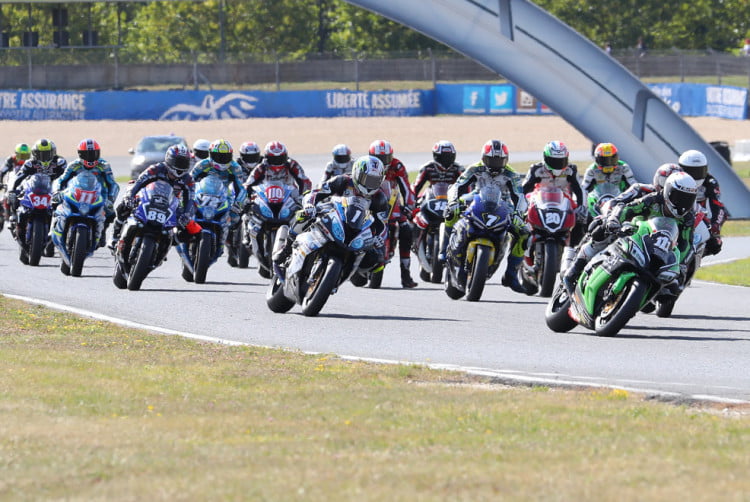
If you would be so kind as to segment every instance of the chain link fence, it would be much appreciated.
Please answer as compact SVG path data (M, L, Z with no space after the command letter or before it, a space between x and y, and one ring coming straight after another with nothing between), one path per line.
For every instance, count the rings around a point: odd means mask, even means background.
M381 55L359 54L312 54L301 60L274 54L224 54L195 53L183 54L182 63L159 64L134 62L126 49L120 46L58 48L46 47L16 47L0 50L0 89L91 90L159 88L183 89L244 88L267 89L304 88L314 82L330 86L358 89L363 85L384 82L405 82L417 88L429 88L438 82L491 82L505 79L471 59L452 53L412 52ZM648 82L693 82L750 87L750 58L721 53L697 53L674 51L641 55L633 51L612 54L622 64L638 77Z

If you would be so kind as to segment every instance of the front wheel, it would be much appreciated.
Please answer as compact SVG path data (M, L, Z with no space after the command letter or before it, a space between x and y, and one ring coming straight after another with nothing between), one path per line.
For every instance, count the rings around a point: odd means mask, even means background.
M490 256L492 252L490 248L484 245L478 245L472 266L471 273L467 282L467 286L466 301L478 301L481 297L488 276Z
M372 289L379 289L382 285L384 269L380 270L381 271L371 273L370 276L368 288Z
M545 314L545 320L548 327L553 331L562 333L572 330L577 324L568 314L570 303L570 298L564 286L559 284L546 307Z
M32 266L38 266L45 246L46 238L46 226L43 218L37 217L30 221L32 227L29 245L29 250L28 254L29 262L28 264Z
M432 268L432 272L429 278L430 282L435 283L442 283L444 263L440 261L439 257L440 249L440 245L439 232L427 240L431 243L430 263Z
M671 297L663 301L658 301L658 306L656 309L656 313L657 317L664 318L669 318L671 315L678 297Z
M198 284L205 283L207 272L210 262L213 245L214 236L211 234L203 233L201 237L200 241L198 242L193 262L194 266L194 282Z
M74 227L73 246L70 255L71 263L70 272L73 277L81 277L84 262L89 250L89 227Z
M550 297L553 293L556 278L559 272L560 262L560 252L558 243L552 240L545 242L544 249L544 259L539 296L544 297Z
M119 289L127 289L128 282L122 270L121 266L119 262L116 257L115 265L113 273L113 282L115 286Z
M311 277L311 283L302 302L302 313L306 316L316 316L324 306L333 290L337 286L341 274L342 262L337 258L329 258L326 267L317 267L317 272L317 277ZM312 267L314 271L316 267Z
M623 289L619 295L610 299L604 304L594 320L594 327L596 335L609 337L614 336L623 328L638 311L648 288L647 284L636 277Z
M127 289L132 291L140 289L143 281L149 272L153 261L156 250L156 244L152 236L146 235L142 237L135 263L131 268L127 283Z

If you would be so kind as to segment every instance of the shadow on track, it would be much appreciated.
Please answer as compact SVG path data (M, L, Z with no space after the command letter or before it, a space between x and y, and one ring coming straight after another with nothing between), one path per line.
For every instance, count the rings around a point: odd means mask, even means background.
M342 319L365 320L396 321L437 321L458 322L462 322L461 320L444 318L428 317L391 316L365 315L339 314L335 313L321 313L316 317L323 318L335 318ZM299 317L303 315L302 313L298 313Z

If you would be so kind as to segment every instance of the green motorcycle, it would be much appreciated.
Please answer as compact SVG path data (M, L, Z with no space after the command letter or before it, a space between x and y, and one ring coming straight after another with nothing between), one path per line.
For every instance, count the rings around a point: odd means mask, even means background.
M663 290L676 282L679 272L679 255L676 246L679 233L677 222L672 218L660 216L647 219L636 218L631 223L625 223L616 240L593 258L585 267L577 281L574 292L570 296L561 281L557 286L546 308L545 319L548 327L557 332L566 332L579 325L592 330L599 336L615 336L640 309L653 299L657 299Z

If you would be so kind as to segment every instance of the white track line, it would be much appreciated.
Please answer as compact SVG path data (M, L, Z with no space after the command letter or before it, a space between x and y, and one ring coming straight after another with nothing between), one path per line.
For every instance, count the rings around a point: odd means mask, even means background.
M501 370L446 364L426 363L343 355L337 355L340 359L381 364L394 364L423 366L431 369L453 371L496 379L504 384L529 385L542 385L554 387L597 388L621 389L630 392L657 396L666 401L697 401L730 404L750 404L750 401L741 400L709 395L692 395L640 387L621 386L592 381L584 382L578 380L561 378L561 375L524 373L512 370ZM3 294L5 297L43 306L56 310L68 312L85 317L96 319L127 327L145 330L168 335L175 335L191 339L233 346L255 346L280 350L285 350L278 347L262 346L175 330L139 323L49 301L20 295ZM314 351L300 351L306 354L322 354Z

